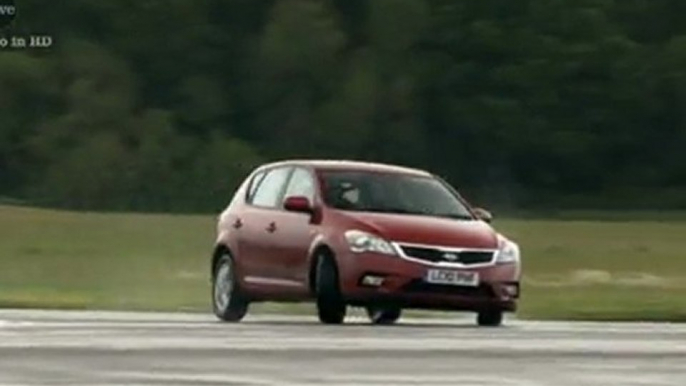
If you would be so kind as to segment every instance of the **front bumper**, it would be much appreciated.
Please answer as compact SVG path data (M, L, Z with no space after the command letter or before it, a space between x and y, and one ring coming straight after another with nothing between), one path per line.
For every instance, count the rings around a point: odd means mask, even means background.
M390 305L406 308L463 311L497 310L514 312L517 308L517 300L520 295L519 277L520 273L519 263L495 265L476 268L460 268L421 263L397 257L370 253L358 254L348 253L338 258L342 294L348 303L356 306L377 305ZM430 284L424 280L427 271L433 268L439 268L478 272L480 279L477 287ZM366 276L383 277L382 283L371 285L363 280Z

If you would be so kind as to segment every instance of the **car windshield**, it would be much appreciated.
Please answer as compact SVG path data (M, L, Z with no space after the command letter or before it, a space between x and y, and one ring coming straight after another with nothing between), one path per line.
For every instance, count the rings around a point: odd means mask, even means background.
M465 205L457 198L455 194L439 180L431 177L418 176L395 173L386 173L347 171L322 171L324 201L330 206L340 210L374 212L434 216L469 220L474 219Z

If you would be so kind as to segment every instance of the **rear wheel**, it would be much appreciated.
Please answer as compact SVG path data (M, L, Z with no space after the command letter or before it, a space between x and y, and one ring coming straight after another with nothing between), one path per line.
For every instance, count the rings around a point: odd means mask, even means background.
M373 324L386 325L390 325L396 323L400 318L403 311L399 308L393 307L389 308L379 307L366 307L367 314L370 320Z
M501 325L503 320L503 311L489 310L487 311L482 311L478 313L477 320L478 325L488 327L496 327Z
M328 324L339 324L343 323L346 313L346 305L341 294L339 280L338 271L334 261L329 255L322 255L317 259L316 282L316 302L319 320L323 323Z
M213 309L216 316L220 319L227 322L240 322L247 313L249 303L241 293L236 276L234 260L230 255L226 254L218 261L213 277Z

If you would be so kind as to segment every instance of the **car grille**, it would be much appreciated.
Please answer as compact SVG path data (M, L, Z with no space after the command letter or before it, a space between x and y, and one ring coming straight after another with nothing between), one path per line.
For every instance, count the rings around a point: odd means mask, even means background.
M495 297L495 294L490 286L486 284L482 284L477 287L468 287L458 286L442 285L427 283L422 280L414 280L402 287L405 292L411 293L432 294L453 295L474 297L483 298L491 298Z
M492 262L494 256L494 252L471 251L449 252L434 248L407 246L401 246L402 249L405 255L413 258L435 263L459 263L465 265L469 265L484 264ZM456 256L456 259L447 259L445 254L451 254Z

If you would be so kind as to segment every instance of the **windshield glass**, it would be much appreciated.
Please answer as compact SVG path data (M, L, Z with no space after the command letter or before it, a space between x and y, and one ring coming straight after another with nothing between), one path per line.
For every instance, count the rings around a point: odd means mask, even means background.
M440 181L434 178L428 177L399 174L350 171L322 171L324 201L330 206L342 210L408 214L446 217L460 219L474 219L463 203Z

